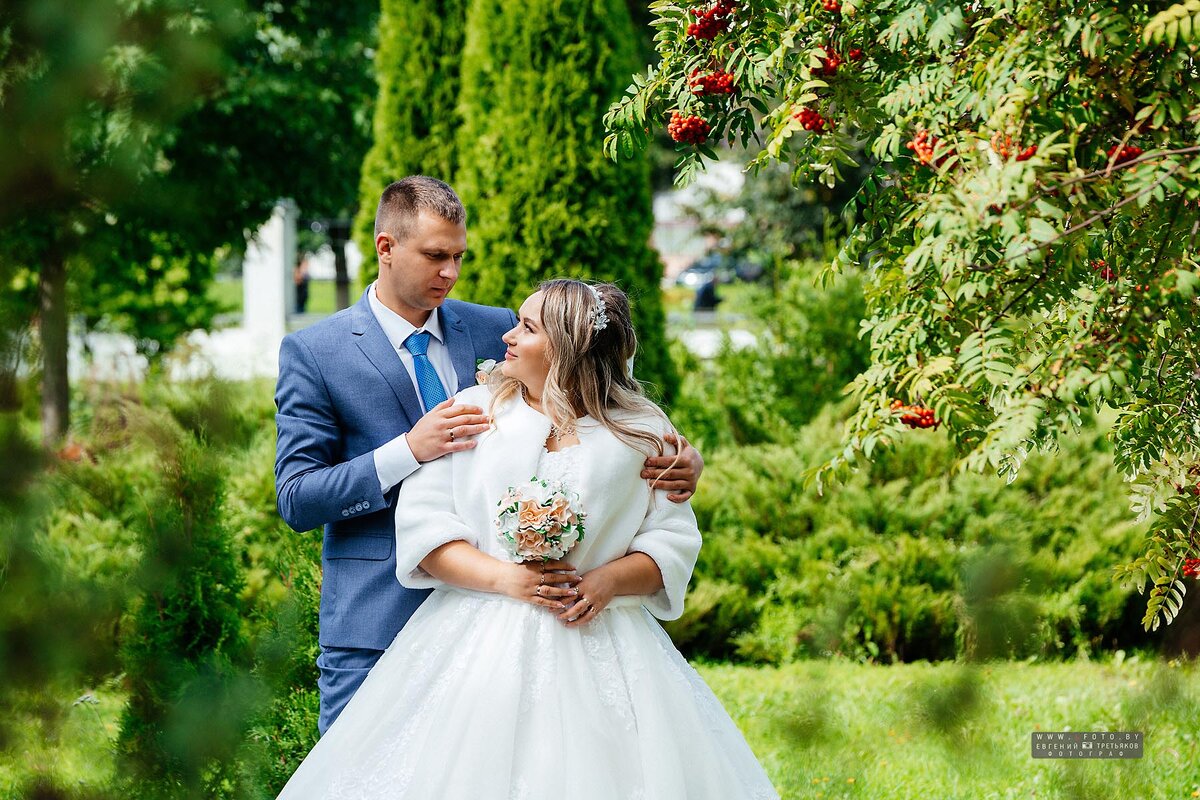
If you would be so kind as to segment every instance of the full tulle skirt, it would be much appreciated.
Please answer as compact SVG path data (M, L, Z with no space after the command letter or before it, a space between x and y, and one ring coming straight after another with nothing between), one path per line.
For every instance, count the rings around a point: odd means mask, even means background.
M423 800L539 800L559 797L574 800L760 800L779 797L739 730L702 679L677 650L657 621L641 606L610 607L586 627L566 628L547 610L504 597L450 589L436 590L400 632L342 713L302 763L279 797L288 800L360 800L413 798Z

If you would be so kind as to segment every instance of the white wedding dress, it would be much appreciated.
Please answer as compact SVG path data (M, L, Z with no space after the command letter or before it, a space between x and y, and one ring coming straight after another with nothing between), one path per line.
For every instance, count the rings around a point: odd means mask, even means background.
M410 798L418 800L692 800L774 799L779 797L736 726L706 684L680 654L654 617L641 604L608 607L589 625L567 629L549 610L499 595L445 587L435 590L392 642L353 699L291 778L280 799L371 800ZM543 451L537 475L577 485L581 446L553 453Z

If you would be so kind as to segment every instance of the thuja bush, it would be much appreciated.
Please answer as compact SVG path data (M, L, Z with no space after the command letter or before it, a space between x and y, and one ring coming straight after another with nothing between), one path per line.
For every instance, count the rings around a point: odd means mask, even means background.
M880 661L1038 656L1058 659L1120 648L1157 646L1139 624L1141 597L1109 580L1107 563L1136 554L1147 526L1130 521L1103 424L1090 423L1058 453L1033 455L1012 486L976 473L953 474L954 444L941 432L925 431L894 446L837 490L823 497L803 491L803 471L839 448L838 430L851 411L850 401L826 409L798 432L793 443L730 448L711 458L694 505L705 540L682 619L668 626L673 637L689 655L775 663L832 653Z
M377 276L377 264L374 254L374 217L380 195L386 186L409 175L422 174L450 182L456 170L455 132L461 123L458 107L461 86L459 81L467 0L382 0L380 9L379 42L374 63L379 88L374 110L373 141L362 166L358 210L353 223L353 237L365 257L359 282L365 286Z
M1015 476L1031 454L1078 430L1089 412L1108 405L1120 411L1112 431L1113 465L1131 484L1135 520L1152 522L1141 554L1109 565L1113 578L1147 591L1143 624L1150 630L1178 615L1187 583L1200 576L1200 429L1197 241L1200 235L1200 62L1196 58L1200 13L1195 1L1110 3L1093 0L849 0L833 3L787 0L723 0L699 3L653 3L659 63L635 78L628 95L610 109L607 149L615 158L644 146L655 128L667 127L679 145L678 178L688 181L721 140L748 146L752 166L778 159L801 177L834 186L860 166L871 170L855 196L858 220L832 268L865 267L870 364L854 382L855 408L837 452L809 469L814 482L843 477L903 439L910 422L939 427L953 445L957 467ZM715 93L711 78L719 72L733 76Z
M275 611L263 613L268 626L262 636L257 659L258 673L271 689L272 699L268 707L254 721L250 735L256 746L253 763L257 782L274 798L318 739L319 695L317 688L318 672L315 664L318 653L318 616L321 580L319 535L301 536L291 533L274 564L286 590L285 598Z
M225 482L222 460L166 414L142 408L134 421L135 433L154 443L161 483L143 501L142 511L134 519L142 557L133 578L139 590L122 637L121 654L129 694L118 741L123 781L140 796L213 795L233 786L234 764L253 708L260 700L260 687L250 676L251 656L241 623L241 575L223 514Z
M465 47L462 59L458 171L454 183L468 209L470 253L455 292L462 299L514 308L545 278L567 276L614 282L628 294L640 345L635 365L636 376L654 385L654 392L670 402L678 381L667 352L660 285L664 268L648 242L653 223L649 163L642 157L616 165L602 153L604 111L628 83L628 74L638 66L637 39L625 0L473 0L468 5Z

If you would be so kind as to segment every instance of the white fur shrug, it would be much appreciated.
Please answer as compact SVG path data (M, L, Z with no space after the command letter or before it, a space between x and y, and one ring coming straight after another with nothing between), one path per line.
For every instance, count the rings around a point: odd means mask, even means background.
M397 577L408 588L433 588L442 584L418 567L427 553L448 542L462 539L500 560L508 559L497 537L494 522L498 502L507 488L532 478L550 429L550 420L517 397L493 411L494 428L478 437L477 447L428 462L403 481L396 505ZM649 490L648 482L640 477L645 454L627 445L589 416L576 424L582 450L580 486L573 486L586 513L586 537L566 557L582 573L632 552L649 554L661 571L665 587L652 596L614 598L613 606L642 604L659 619L670 620L681 616L684 596L702 541L690 503L670 503L664 490ZM656 415L623 415L622 420L660 435L670 430L667 422ZM475 386L458 393L455 401L488 408L492 396L487 386Z

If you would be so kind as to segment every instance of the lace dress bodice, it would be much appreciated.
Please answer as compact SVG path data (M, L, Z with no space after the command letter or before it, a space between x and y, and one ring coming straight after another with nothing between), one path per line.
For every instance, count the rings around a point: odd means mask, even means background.
M580 482L580 447L577 445L553 452L543 449L537 468L537 477L553 482L562 481L568 488L577 490Z

